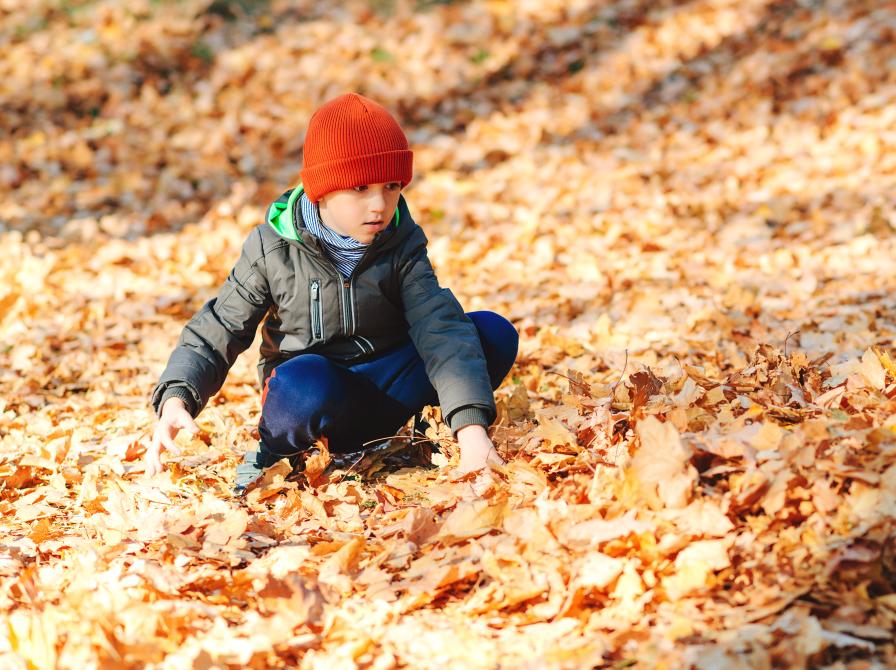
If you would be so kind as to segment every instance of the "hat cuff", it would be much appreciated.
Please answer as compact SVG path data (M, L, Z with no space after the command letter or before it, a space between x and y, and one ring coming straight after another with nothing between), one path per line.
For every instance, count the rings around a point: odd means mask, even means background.
M300 178L309 200L316 203L329 192L351 188L361 185L397 181L406 186L412 180L413 154L411 150L405 149L351 157L319 164L301 170Z

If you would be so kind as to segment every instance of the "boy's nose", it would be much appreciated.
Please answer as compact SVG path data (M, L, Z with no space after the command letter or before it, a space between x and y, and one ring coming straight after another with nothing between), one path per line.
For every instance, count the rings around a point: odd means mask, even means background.
M385 208L385 196L381 193L375 193L371 198L369 202L369 207L371 212L377 214L382 214Z

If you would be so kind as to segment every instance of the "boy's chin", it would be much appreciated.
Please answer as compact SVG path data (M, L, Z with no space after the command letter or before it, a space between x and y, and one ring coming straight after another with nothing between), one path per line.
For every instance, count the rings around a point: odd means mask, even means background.
M370 243L374 239L376 235L381 230L377 227L372 227L368 230L364 230L360 231L352 237L357 241L363 243Z

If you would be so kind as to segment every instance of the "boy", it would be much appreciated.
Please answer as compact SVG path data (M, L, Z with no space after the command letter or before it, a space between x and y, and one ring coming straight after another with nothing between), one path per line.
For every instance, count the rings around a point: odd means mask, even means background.
M411 218L401 191L412 179L412 156L406 136L388 110L358 94L346 94L328 102L314 113L307 129L300 186L283 194L267 211L266 220L249 234L236 264L215 298L206 303L187 323L151 398L159 420L145 458L147 474L161 471L160 448L177 449L172 440L180 429L196 430L193 419L220 388L233 361L250 345L263 318L259 376L263 389L259 448L248 453L237 471L236 493L242 493L268 467L283 457L300 468L303 454L323 435L333 453L351 453L374 439L391 435L426 405L438 404L460 447L460 472L476 471L490 463L503 463L485 431L496 416L493 392L509 371L517 355L518 335L507 319L490 312L465 313L449 289L440 288L426 252L427 238Z

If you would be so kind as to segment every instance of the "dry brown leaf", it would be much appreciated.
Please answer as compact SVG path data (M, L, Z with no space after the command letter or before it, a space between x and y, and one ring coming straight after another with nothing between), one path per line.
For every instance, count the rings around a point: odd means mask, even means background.
M312 486L316 486L321 483L321 479L324 472L331 461L328 448L328 439L323 437L315 443L314 448L317 452L305 460L304 474L307 480Z

